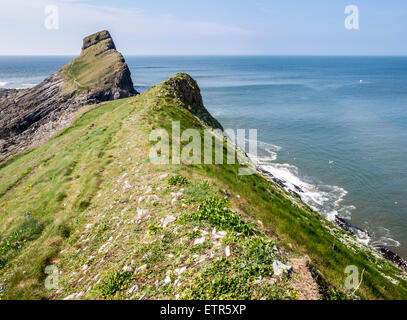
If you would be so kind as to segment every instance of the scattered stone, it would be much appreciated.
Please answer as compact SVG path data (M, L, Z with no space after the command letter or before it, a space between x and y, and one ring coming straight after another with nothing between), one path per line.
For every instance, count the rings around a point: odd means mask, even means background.
M98 253L100 253L104 251L104 250L107 246L113 239L113 237L110 237L106 243L102 245L98 251Z
M212 232L212 236L216 239L222 239L226 236L227 232L225 231L219 231L219 232L215 229L217 228L213 228Z
M147 198L147 202L151 202L149 203L159 201L162 199L160 198L156 195L149 195Z
M195 239L194 244L194 245L203 244L205 242L206 238L204 235L203 237Z
M179 275L180 275L184 272L185 272L187 268L185 267L181 267L183 268L179 268L175 269L175 272Z
M122 270L125 272L132 272L133 270L134 269L130 266L124 266Z
M63 300L71 300L80 299L83 295L85 293L81 292L79 293L74 293L64 298Z
M127 179L124 183L124 187L125 189L129 189L132 188L132 184L131 186L130 184Z
M160 175L159 178L161 180L166 178L170 175L167 173Z
M261 276L259 277L255 280L254 284L260 284L266 280L264 278L263 280Z
M140 196L138 199L138 204L142 204L140 203L143 202L145 198L145 196Z
M289 275L292 271L292 266L286 265L283 263L277 260L276 259L273 263L273 271L275 276L279 276L283 274L284 273L288 273Z
M127 294L132 294L136 291L137 291L139 287L137 286L139 285L134 285L134 286L130 288L127 292Z
M146 264L143 265L135 269L135 273L137 273L146 269L147 269L148 265Z
M227 246L225 249L225 253L226 257L229 257L231 254L230 250L230 246Z
M163 221L162 225L165 229L167 226L167 225L176 221L176 217L171 215L167 216Z

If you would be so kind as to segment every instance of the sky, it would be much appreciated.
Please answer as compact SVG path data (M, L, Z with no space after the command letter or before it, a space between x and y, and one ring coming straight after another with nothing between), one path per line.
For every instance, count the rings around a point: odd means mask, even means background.
M80 52L83 36L105 29L110 30L119 51L127 55L407 55L407 0L269 0L143 0L9 0L0 0L0 33L2 41L0 48L0 55L75 55ZM359 29L348 30L345 26L345 7L351 5L357 6L359 13ZM55 9L50 13L48 5L58 9L58 24L54 18Z

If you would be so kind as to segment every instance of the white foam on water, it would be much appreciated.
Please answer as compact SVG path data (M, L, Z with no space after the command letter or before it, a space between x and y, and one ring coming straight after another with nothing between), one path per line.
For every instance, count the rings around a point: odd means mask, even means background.
M3 87L7 85L9 83L7 82L0 82L0 87Z
M276 163L278 151L281 151L281 147L263 142L258 142L258 152L260 155L256 156L248 154L249 158L258 166L279 180L284 184L284 188L288 191L297 193L305 203L329 220L334 222L336 217L340 217L347 220L351 219L352 211L356 209L355 206L350 205L348 206L341 204L348 192L344 189L338 186L332 186L319 183L313 179L301 176L297 167L293 165L284 163ZM371 242L371 238L366 231L355 229L356 236L359 241L367 245Z
M260 155L255 156L248 154L249 158L258 166L276 178L282 181L287 191L297 193L305 203L331 221L335 221L336 216L350 221L352 216L352 211L357 208L352 205L344 205L342 202L348 192L344 189L338 186L332 186L319 183L313 179L300 176L298 168L296 166L289 164L276 163L278 151L281 151L281 147L263 142L258 142L258 152ZM379 232L368 232L356 228L352 228L358 241L366 245L392 247L399 247L401 243L391 238L389 229L381 227Z
M283 181L286 191L293 191L300 195L302 200L312 208L322 214L326 218L331 221L334 221L336 216L343 216L339 213L345 213L350 216L350 208L341 207L341 202L348 192L342 188L337 186L319 185L305 181L305 179L301 179L298 172L298 168L289 164L270 163L262 166L263 169L270 173L276 178Z
M401 245L402 244L398 241L391 238L391 233L389 229L383 227L379 227L373 232L375 236L374 237L374 241L371 242L371 245L375 247L383 246L386 247L400 247Z
M303 201L315 210L319 212L325 217L331 221L335 220L335 216L339 216L345 218L349 218L354 207L340 205L347 193L347 191L340 187L320 184L308 178L301 178L299 172L298 168L290 164L275 163L274 161L277 160L277 154L282 148L275 145L263 142L258 142L258 151L259 155L256 156L249 154L249 158L257 165L270 174L283 182L287 191L293 191L300 195Z

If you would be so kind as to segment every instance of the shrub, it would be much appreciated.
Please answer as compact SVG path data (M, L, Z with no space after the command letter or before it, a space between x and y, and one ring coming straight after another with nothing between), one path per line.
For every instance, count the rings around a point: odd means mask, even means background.
M325 299L328 300L352 300L350 297L342 292L335 288L332 288L326 292L325 295Z
M242 221L240 215L234 212L227 207L228 203L228 199L220 199L216 197L212 197L203 201L201 205L199 210L191 215L190 219L194 220L203 221L207 221L214 226L221 230L232 231L243 234L247 236L255 233L255 228L252 224Z
M232 299L247 300L250 296L251 289L246 279L235 272L233 263L226 258L222 257L211 264L204 272L194 279L192 286L186 290L185 294L187 299L202 300L210 300L214 299L219 300Z
M117 271L115 272L110 274L104 279L100 285L99 289L101 293L101 295L105 298L110 298L116 295L116 293L125 290L131 282L133 273L131 272Z
M159 233L161 230L162 232L162 228L158 226L154 225L150 225L148 226L149 232L150 236L151 235Z
M189 182L186 177L185 177L181 175L178 175L170 177L168 181L169 185L176 186L182 186L188 184Z

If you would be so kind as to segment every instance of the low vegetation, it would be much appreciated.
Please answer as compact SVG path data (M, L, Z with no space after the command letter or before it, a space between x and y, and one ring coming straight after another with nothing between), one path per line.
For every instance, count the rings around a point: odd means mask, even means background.
M237 173L241 165L198 165L174 164L158 166L148 160L152 144L148 138L152 129L165 128L171 134L171 120L181 121L181 130L192 127L202 131L206 128L172 96L166 96L172 89L161 84L136 97L100 104L81 113L73 125L42 146L8 160L0 166L0 298L5 299L63 299L69 297L85 299L297 299L302 290L293 282L297 274L276 276L272 266L275 261L289 264L292 258L308 256L316 281L324 286L323 298L340 299L350 297L361 299L401 299L407 297L406 274L374 253L259 173L249 176L241 176ZM349 264L365 270L363 281L354 295L344 287L346 276L344 270ZM57 290L45 289L45 266L54 265L58 268L59 282Z

